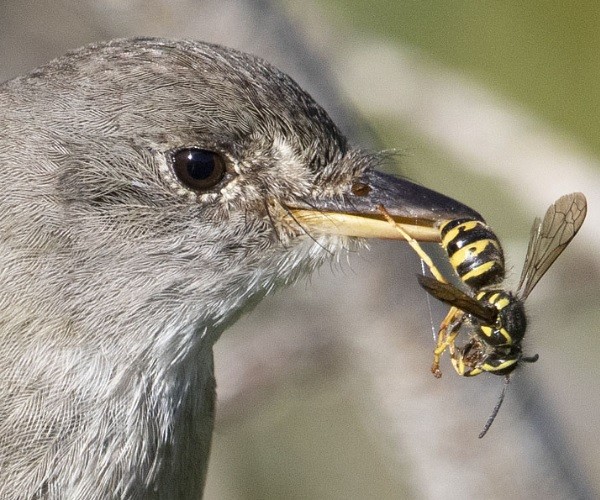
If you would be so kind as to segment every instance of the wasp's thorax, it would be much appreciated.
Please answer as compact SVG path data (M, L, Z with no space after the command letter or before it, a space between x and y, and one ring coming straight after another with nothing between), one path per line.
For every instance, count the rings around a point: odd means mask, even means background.
M457 371L464 376L474 376L483 372L488 372L499 375L505 375L513 371L522 357L521 342L525 334L527 322L523 301L516 297L512 293L500 290L492 290L479 292L476 297L478 301L492 305L499 311L495 324L488 324L474 316L470 315L469 321L473 327L469 341L460 348L460 361L454 364Z
M512 294L512 293L500 290L492 290L479 292L476 297L477 300L494 306L498 311L498 315L495 324L485 324L474 316L471 321L475 327L479 329L482 339L491 346L508 346L520 343L524 336L527 325L527 320L523 301Z

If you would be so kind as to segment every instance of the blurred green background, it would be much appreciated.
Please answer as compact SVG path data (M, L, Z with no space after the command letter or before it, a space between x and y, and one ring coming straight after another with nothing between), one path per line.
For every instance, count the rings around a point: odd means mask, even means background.
M377 0L366 2L357 1L327 0L319 3L334 22L343 24L345 29L372 35L386 41L416 48L439 63L478 81L492 92L496 92L521 105L556 128L576 137L596 154L600 155L600 63L598 56L600 45L600 3L592 1L559 2L555 1L427 1L409 0L393 1Z

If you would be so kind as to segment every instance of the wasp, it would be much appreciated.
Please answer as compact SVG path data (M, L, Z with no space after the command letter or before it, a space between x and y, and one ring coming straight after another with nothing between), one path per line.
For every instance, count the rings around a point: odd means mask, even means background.
M505 291L502 287L505 276L504 254L499 240L491 229L483 221L463 219L447 221L440 226L441 244L453 269L467 289L463 291L447 281L418 243L408 235L403 236L428 266L434 277L417 275L420 285L432 296L451 306L439 329L432 368L435 377L442 377L439 365L442 354L448 349L455 371L462 376L473 376L486 372L504 376L504 385L499 399L479 438L484 437L493 422L502 404L511 374L520 362L536 362L539 355L527 356L522 353L522 342L528 325L524 302L542 277L575 236L583 223L587 212L586 197L581 193L572 193L561 197L549 207L543 219L535 218L523 268L516 292ZM456 340L464 325L468 332L467 340L461 345L456 345ZM404 232L389 216L383 206L379 210L399 231Z

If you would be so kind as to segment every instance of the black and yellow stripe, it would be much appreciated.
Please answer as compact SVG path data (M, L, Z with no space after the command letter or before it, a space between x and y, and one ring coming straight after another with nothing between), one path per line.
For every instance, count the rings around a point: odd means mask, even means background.
M505 276L504 255L500 242L492 230L481 221L466 219L456 219L446 223L440 227L441 243L449 258L450 263L462 281L472 289L476 290L502 282Z

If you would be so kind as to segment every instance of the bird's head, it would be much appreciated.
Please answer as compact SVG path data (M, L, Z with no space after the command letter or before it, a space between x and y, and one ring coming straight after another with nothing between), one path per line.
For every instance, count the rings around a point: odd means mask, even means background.
M402 238L377 210L381 204L417 240L437 240L437 221L461 217L480 217L462 204L415 184L377 172L382 156L351 147L327 115L292 79L260 59L225 48L197 42L133 39L89 46L54 61L23 78L5 84L1 96L9 112L4 120L12 138L13 150L0 152L28 169L0 173L10 179L15 191L33 199L23 216L29 223L21 238L29 251L43 254L53 269L38 269L52 285L42 292L56 298L54 307L74 307L86 312L74 316L88 323L86 331L108 320L134 324L151 310L157 328L171 322L226 325L243 307L281 282L288 282L348 245L349 237ZM7 103L16 93L31 105L27 111ZM34 105L40 112L24 120ZM107 309L115 312L111 319L106 316Z
M288 282L345 248L353 237L401 237L401 233L381 216L380 205L409 233L420 240L439 239L436 221L479 216L463 205L417 185L376 172L381 157L351 147L324 111L290 79L261 60L225 48L196 42L135 39L88 46L0 86L1 131L0 138L0 302L1 431L4 438L0 483L28 497L49 496L71 498L199 496L206 468L214 408L212 344L227 325L277 284Z

